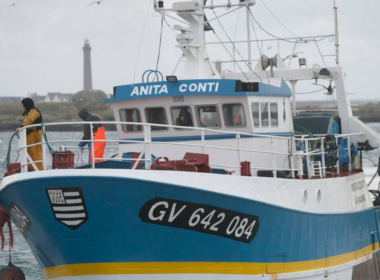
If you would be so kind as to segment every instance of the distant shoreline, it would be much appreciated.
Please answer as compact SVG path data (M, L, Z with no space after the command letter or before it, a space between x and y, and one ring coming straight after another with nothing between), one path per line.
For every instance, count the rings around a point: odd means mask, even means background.
M46 127L46 131L49 132L66 132L79 131L83 131L83 125L60 125L58 126L50 126ZM7 124L0 123L0 133L3 132L14 132L17 128L21 127L21 123L12 123L7 125ZM117 131L116 126L117 125L107 124L105 125L104 126L106 130L107 131Z
M42 113L45 123L76 122L82 121L77 117L78 109L71 103L37 103L36 106ZM22 115L22 109L20 103L4 103L0 105L0 132L11 132L21 126L23 118ZM354 116L358 116L363 123L380 123L380 104L372 103L361 105L352 108ZM88 108L91 113L99 117L101 121L115 121L113 110L109 106L98 107L96 108ZM297 104L297 110L308 111L329 111L336 112L336 108L328 107L324 107L324 103L311 102L309 106L300 102L302 104ZM46 127L47 131L83 131L83 125L59 125L52 127L53 126ZM116 125L105 125L106 131L116 131Z

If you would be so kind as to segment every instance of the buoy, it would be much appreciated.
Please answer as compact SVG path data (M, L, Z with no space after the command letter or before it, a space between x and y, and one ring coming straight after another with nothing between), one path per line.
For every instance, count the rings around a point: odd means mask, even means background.
M10 244L13 249L13 236L12 227L10 221L10 219L6 211L4 206L0 204L0 234L2 246L1 245L2 252L4 249L5 240L3 232L3 228L6 222L8 224L9 232Z
M14 266L10 261L8 265L8 266L0 269L0 280L25 280L25 275L21 269L16 266Z

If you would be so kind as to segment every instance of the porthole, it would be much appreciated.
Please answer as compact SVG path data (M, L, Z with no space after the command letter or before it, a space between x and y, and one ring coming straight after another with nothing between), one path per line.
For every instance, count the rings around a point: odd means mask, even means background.
M304 190L303 197L303 201L305 205L307 203L308 195L307 190Z

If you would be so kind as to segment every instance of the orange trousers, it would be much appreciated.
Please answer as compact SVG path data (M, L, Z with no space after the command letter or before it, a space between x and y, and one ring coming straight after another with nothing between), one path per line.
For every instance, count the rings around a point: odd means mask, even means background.
M38 161L42 160L43 156L42 151L42 145L37 145L35 146L29 147L28 146L27 151L29 155L32 159L34 161ZM43 131L39 130L38 131L34 131L31 133L27 135L27 145L30 145L42 142L42 132ZM36 167L40 170L44 169L42 161L38 163L35 163ZM34 169L33 165L29 164L28 167L29 171L38 171Z
M90 150L90 163L94 162L93 161L93 153L92 149L94 149L94 155L96 159L96 162L100 162L103 161L105 146L106 148L106 141L102 142L94 142L93 145ZM97 132L95 133L94 134L94 140L106 140L105 130L104 127L99 127Z

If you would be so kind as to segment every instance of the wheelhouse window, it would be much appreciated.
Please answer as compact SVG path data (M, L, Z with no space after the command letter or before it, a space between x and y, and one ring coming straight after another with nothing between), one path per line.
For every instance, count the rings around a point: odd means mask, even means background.
M270 106L270 115L271 123L271 127L278 127L279 122L278 119L278 105L275 103L271 103Z
M246 122L245 117L243 106L240 104L225 104L227 105L223 105L223 110L224 120L226 127L244 127L246 126Z
M193 121L191 108L187 106L182 106L178 107L172 107L171 109L171 113L173 124L178 126L193 127Z
M269 125L269 103L261 103L261 126L264 127L268 127Z
M260 114L259 116L260 108L260 103L252 103L251 106L253 121L254 127L260 127Z
M278 104L276 103L253 103L251 104L252 116L254 127L261 127L265 128L270 127L278 127L279 123L278 116Z
M139 110L137 109L121 109L120 112L121 121L124 122L128 122L141 123L141 119ZM122 124L122 128L124 132L140 132L142 131L142 127L141 125L131 124Z
M157 108L149 108L145 109L145 114L147 123L156 124L160 124L167 125L168 123L165 108L161 107ZM152 126L151 129L152 131L169 130L167 129L169 128L165 127Z
M199 124L200 128L201 127L220 128L220 121L219 114L217 108L217 106L213 105L207 105L203 106L197 106L196 108L198 116Z

